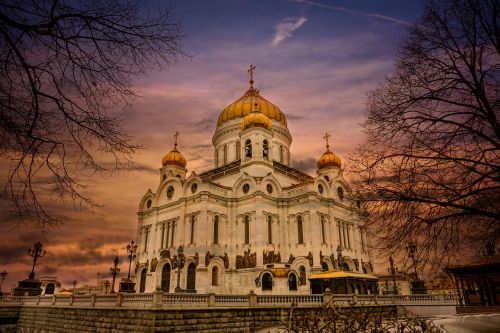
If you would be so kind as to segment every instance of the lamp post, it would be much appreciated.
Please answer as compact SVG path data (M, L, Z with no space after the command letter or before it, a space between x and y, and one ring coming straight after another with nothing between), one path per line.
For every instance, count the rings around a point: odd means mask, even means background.
M105 294L109 293L108 292L108 289L110 285L110 281L108 280L107 279L104 283L105 290Z
M178 268L177 275L177 285L175 289L175 291L176 293L181 292L180 281L180 274L181 266L183 262L184 252L182 245L178 247L177 252L177 264Z
M120 269L116 266L118 266L119 260L118 256L115 256L115 257L113 261L114 266L111 269L110 267L110 272L112 276L112 282L111 293L115 293L115 281L116 277L120 271Z
M33 280L35 276L35 266L38 259L45 256L46 252L47 251L43 250L43 246L41 242L39 241L35 243L33 248L28 249L28 255L29 255L34 258L33 259L33 263L32 270L29 275L29 280Z
M426 294L427 292L425 285L425 281L420 279L418 276L418 272L417 271L415 255L417 248L416 244L412 241L410 241L406 248L408 253L408 255L412 260L414 272L415 277L411 283L411 290L412 294Z
M413 267L414 268L415 280L419 280L417 271L416 267L415 254L416 250L416 246L411 240L407 246L407 249L409 257L412 259Z
M0 297L2 294L2 290L1 292L2 288L3 282L5 279L5 278L8 274L5 270L4 271L0 273L0 274L2 278L0 282Z
M129 260L128 279L130 279L132 258L133 259L136 258L137 246L134 242L135 241L131 241L131 243L127 245L127 247L126 248Z
M73 293L75 289L78 282L77 280L73 280L72 282L73 288Z
M393 286L393 295L397 295L398 293L398 291L396 283L396 279L395 274L396 276L396 270L394 266L394 262L392 256L389 257L390 269L390 273L392 278Z

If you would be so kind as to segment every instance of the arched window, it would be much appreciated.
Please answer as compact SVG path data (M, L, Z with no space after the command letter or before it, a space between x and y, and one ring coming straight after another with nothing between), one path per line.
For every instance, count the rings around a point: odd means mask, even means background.
M268 243L268 244L272 244L273 243L272 234L272 216L270 215L268 215L267 221Z
M249 237L250 223L250 219L248 215L245 216L244 225L244 237L245 243L243 244L249 244Z
M195 288L196 278L196 266L193 262L191 263L190 263L188 267L187 276L186 289L190 291L195 291L196 287Z
M50 283L46 285L45 290L45 295L53 295L55 291L55 285L54 283Z
M304 243L303 232L303 221L301 216L297 216L297 236L298 244L302 244Z
M252 158L252 147L251 140L247 139L245 143L245 158Z
M263 274L262 279L262 290L272 290L273 285L272 276L270 273L267 272Z
M165 264L162 269L161 282L161 290L165 292L169 292L170 280L171 268L170 264Z
M214 154L214 162L216 168L218 165L218 149L215 149Z
M144 269L141 271L140 286L139 292L143 293L144 292L145 292L146 281L147 275L147 269Z
M191 217L191 221L190 244L194 244L195 236L195 227L196 219L195 215L192 215Z
M213 242L214 244L218 244L219 232L219 217L217 214L214 218L213 229Z
M288 284L289 290L297 290L297 278L295 274L291 273L289 276L288 280Z
M329 270L328 265L326 262L322 262L322 269L323 271L327 271Z
M326 244L325 229L325 220L324 216L321 216L321 230L322 244Z
M241 158L241 145L240 141L237 141L236 144L236 152L235 157L236 155L236 160L240 160Z
M284 161L284 150L283 146L280 145L280 163L283 163Z
M228 149L227 145L224 145L223 152L223 158L224 164L227 164L228 156Z
M263 158L267 160L269 159L269 147L268 142L269 141L265 140L263 142Z
M218 280L219 270L217 266L214 266L212 269L212 286L217 286L219 285Z
M305 285L306 283L306 271L304 266L300 266L299 269L299 280L301 285Z

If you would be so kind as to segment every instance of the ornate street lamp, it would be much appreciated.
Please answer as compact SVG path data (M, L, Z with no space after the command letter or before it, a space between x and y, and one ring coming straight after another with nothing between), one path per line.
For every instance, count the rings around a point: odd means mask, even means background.
M414 278L412 282L411 280L411 293L414 294L426 294L427 292L425 285L425 281L421 280L418 276L416 265L415 255L417 248L416 244L412 241L410 241L406 248L408 253L408 256L412 259L414 271Z
M135 241L131 241L131 242L126 248L129 260L128 279L130 279L131 269L131 264L133 259L136 258L137 246L134 242Z
M392 278L393 286L393 295L398 295L398 291L396 283L396 279L395 274L396 276L396 270L394 266L394 262L392 256L389 257L390 269L390 273Z
M108 289L110 285L110 281L108 280L107 279L104 283L105 290L105 294L109 293L108 292Z
M73 280L72 282L73 286L73 291L75 289L78 282L77 280Z
M183 263L184 255L184 251L182 245L178 247L177 252L177 264L178 268L177 275L177 285L175 289L175 292L178 293L182 291L181 287L180 286L180 275L181 267Z
M41 242L40 241L35 243L33 248L28 249L28 253L32 258L33 256L33 263L32 270L29 275L29 280L33 280L35 276L35 266L38 259L45 256L46 252L47 251L43 250L43 246Z
M2 295L2 291L1 291L3 283L3 282L5 279L5 278L8 274L5 270L4 271L0 273L1 277L2 277L0 283L0 296Z
M114 266L111 269L110 267L110 272L112 276L112 282L111 293L115 293L115 289L114 291L115 285L115 281L116 277L120 271L121 270L117 267L119 263L119 259L116 255L113 261Z

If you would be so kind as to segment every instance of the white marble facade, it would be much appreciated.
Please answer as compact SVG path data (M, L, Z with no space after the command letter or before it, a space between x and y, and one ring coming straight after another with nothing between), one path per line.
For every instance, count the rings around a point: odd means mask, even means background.
M249 91L221 112L213 138L214 150L214 168L199 174L193 171L188 174L185 159L176 148L164 157L159 172L159 185L155 191L148 190L139 204L137 235L136 290L148 292L159 290L174 292L177 285L177 252L180 245L184 249L184 262L180 271L180 287L197 293L246 294L252 290L259 294L310 293L307 276L314 272L337 269L337 248L341 248L345 268L353 271L370 273L372 269L367 233L359 216L356 202L349 199L350 189L343 177L340 159L328 149L318 161L317 174L313 177L290 167L290 147L292 138L288 130L285 116L279 108L262 97L251 81Z

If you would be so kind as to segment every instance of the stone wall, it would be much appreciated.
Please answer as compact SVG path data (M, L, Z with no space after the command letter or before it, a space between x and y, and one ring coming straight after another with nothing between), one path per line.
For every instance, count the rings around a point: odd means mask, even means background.
M128 332L199 332L203 333L236 332L253 332L261 328L278 324L281 318L286 318L289 310L283 308L253 309L218 309L214 308L198 309L167 310L149 309L136 310L128 309L81 308L33 307L24 306L20 312L17 333L42 333L111 332L115 333Z
M20 310L20 306L15 306L1 307L0 305L0 333L11 333L16 332L16 329Z

